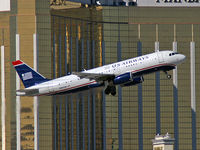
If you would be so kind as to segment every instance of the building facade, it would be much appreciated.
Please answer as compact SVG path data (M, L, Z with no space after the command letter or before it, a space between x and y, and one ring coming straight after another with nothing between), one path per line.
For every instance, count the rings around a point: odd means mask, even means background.
M198 13L198 8L173 8L168 7L164 8L158 7L126 7L98 6L100 7L80 8L69 9L61 12L57 10L51 12L53 19L62 19L69 23L64 26L74 28L75 32L81 33L71 37L67 32L67 39L72 39L72 43L68 42L66 50L72 46L72 53L79 54L71 57L75 58L70 64L78 66L82 65L78 57L82 58L81 54L76 50L84 47L84 59L83 64L89 61L96 67L105 64L107 64L137 56L150 53L156 50L172 50L180 52L187 56L187 60L177 68L177 72L170 71L173 76L174 80L168 80L163 72L144 76L145 82L141 85L122 88L118 86L118 95L114 97L105 95L101 93L99 99L96 95L96 102L100 101L101 105L95 104L95 109L101 109L101 132L98 132L97 121L92 116L88 115L89 110L85 112L85 120L92 120L91 127L82 124L76 131L68 127L68 132L75 133L74 137L78 137L77 133L81 132L81 128L93 131L89 136L88 132L80 134L79 139L73 138L74 141L67 141L76 146L79 144L78 148L109 149L151 149L151 137L156 134L160 134L170 132L175 139L175 149L198 149L199 145L198 134L198 101L198 93L195 94L196 98L191 98L191 71L191 65L194 58L190 55L194 52L194 48L191 45L195 44L195 58L198 57L199 30ZM88 38L86 37L88 33L87 27L95 35L96 39L89 39L89 46L87 47ZM195 65L195 80L198 81L198 60L196 58ZM67 113L71 115L75 118L77 107L74 100L73 111ZM100 133L100 146L97 142L97 137ZM75 123L80 123L82 118L77 119L77 116ZM197 92L199 87L198 82L195 86ZM95 49L95 53L92 52L95 44ZM197 104L191 106L191 102ZM92 61L95 57L96 62ZM83 30L79 32L79 28ZM86 70L88 65L85 65ZM97 116L98 114L91 114ZM59 24L58 22L53 24Z
M15 92L17 88L16 81L16 73L12 66L12 62L19 58L28 64L33 68L34 57L34 53L33 34L37 34L37 51L38 49L37 58L38 70L43 74L49 78L51 77L51 35L50 24L49 1L37 1L33 0L26 2L20 0L16 1L8 0L10 1L2 1L1 5L5 3L11 5L6 10L2 9L0 11L0 42L1 46L4 45L5 57L5 103L6 109L5 116L5 120L1 117L1 143L1 149L34 149L34 127L35 129L34 120L34 99L30 97L23 97L17 98ZM45 97L47 98L40 98L39 111L37 118L41 121L38 123L41 131L39 136L41 141L39 147L43 148L43 147L47 146L49 150L51 148L52 138L52 131L51 98ZM2 130L5 125L5 136L3 137ZM23 88L22 83L19 88ZM3 126L2 122L6 121ZM17 48L19 50L17 53ZM2 67L1 70L2 73ZM1 113L2 116L2 110Z
M0 12L0 44L5 46L5 64L6 68L5 72L6 106L6 149L16 149L18 146L17 139L17 125L18 121L16 113L16 107L17 103L15 94L16 86L16 75L14 70L11 65L11 61L16 60L16 49L17 43L16 33L20 38L20 59L33 67L34 61L33 34L36 33L37 37L37 69L40 73L49 78L56 78L70 73L74 71L79 71L96 67L122 60L150 53L156 50L173 50L183 54L187 57L186 61L178 67L176 71L168 72L173 76L173 80L168 80L163 72L148 75L144 77L144 82L140 85L122 88L117 86L117 96L107 96L101 91L89 91L83 94L68 96L39 97L37 123L38 124L34 124L34 99L29 97L22 97L20 101L20 122L20 148L23 149L66 149L71 150L76 149L131 150L129 149L146 150L152 149L152 144L151 139L157 134L161 134L169 132L175 140L174 147L175 150L195 150L200 148L199 130L200 120L198 107L200 104L198 100L200 96L198 92L200 87L199 76L199 52L200 36L199 7L155 7L151 6L145 7L141 7L131 6L127 7L121 6L90 6L64 1L42 1L34 0L30 2L25 2L20 0L16 1L10 0L11 6L10 11L6 11ZM34 129L38 125L38 132L37 141L38 145L34 145L35 133ZM2 135L0 144L2 145Z

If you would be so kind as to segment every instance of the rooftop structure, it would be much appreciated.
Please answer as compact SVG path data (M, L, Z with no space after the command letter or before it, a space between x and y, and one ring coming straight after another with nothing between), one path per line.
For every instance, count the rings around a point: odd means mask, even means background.
M153 150L173 150L173 147L175 139L173 138L171 138L170 134L166 133L168 134L162 135L157 134L153 140L152 139L153 145Z

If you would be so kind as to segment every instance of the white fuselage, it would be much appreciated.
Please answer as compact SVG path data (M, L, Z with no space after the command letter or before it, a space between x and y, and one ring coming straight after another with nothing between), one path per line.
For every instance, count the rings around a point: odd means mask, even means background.
M141 76L145 74L157 71L159 70L153 68L160 68L169 66L173 67L182 62L185 58L185 56L181 54L176 54L176 55L171 51L159 51L161 52L157 52L137 57L107 65L88 70L83 72L87 73L104 74L113 74L116 76L129 72L131 72L134 76L134 74L137 76ZM63 92L72 91L80 88L89 86L93 84L97 84L97 81L93 80L94 79L90 80L89 78L80 78L79 76L75 75L71 74L73 75L69 75L58 78L27 88L25 89L39 89L39 94L37 95L49 95L58 94ZM103 85L101 81L98 83ZM173 53L175 55L169 55Z

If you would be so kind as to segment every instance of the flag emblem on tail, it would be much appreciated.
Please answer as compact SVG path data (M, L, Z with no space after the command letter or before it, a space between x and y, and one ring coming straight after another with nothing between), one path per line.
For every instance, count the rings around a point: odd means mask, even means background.
M24 81L30 79L34 78L33 77L32 72L29 72L22 74L22 78Z

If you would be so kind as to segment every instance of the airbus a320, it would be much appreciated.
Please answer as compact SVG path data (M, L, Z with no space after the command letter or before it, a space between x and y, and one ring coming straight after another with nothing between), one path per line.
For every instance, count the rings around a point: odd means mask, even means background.
M17 60L12 62L25 88L22 90L17 90L15 95L22 96L38 96L49 95L70 94L79 92L83 92L86 90L94 88L103 87L106 94L116 95L116 85L125 86L131 86L142 83L144 80L143 76L147 74L153 73L159 71L163 71L166 75L169 80L172 77L167 72L175 68L178 64L182 63L185 59L185 55L168 50L165 51L160 51L145 55L137 57L114 63L106 65L92 69L79 72L73 72L69 75L68 75L54 79L48 79L43 76L39 73L35 71L21 60Z

